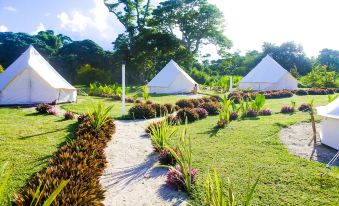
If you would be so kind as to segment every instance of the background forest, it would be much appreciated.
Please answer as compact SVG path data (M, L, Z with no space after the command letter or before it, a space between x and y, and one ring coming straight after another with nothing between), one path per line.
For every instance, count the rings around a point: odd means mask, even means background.
M318 56L310 58L306 56L301 45L291 42L286 42L280 45L269 43L264 43L261 51L249 51L244 54L237 52L230 52L233 42L224 35L224 24L225 20L221 11L215 6L204 0L189 1L185 0L169 0L161 2L158 7L152 8L150 0L144 1L137 0L127 1L120 0L113 3L106 3L107 8L113 13L125 28L125 32L120 34L112 44L112 51L106 51L92 40L74 41L69 37L62 34L55 34L52 30L42 31L35 35L7 32L0 33L0 71L7 67L31 44L49 61L51 65L69 81L74 84L88 84L95 81L103 83L120 83L121 73L121 62L127 62L127 84L144 84L156 75L170 59L174 59L183 68L200 84L211 84L218 81L225 75L237 75L244 76L267 54L271 55L274 59L295 76L302 79L302 84L308 87L335 86L336 73L339 69L339 51L324 48ZM210 60L210 54L201 55L206 44L215 44L220 58L216 60ZM322 82L319 78L324 78L327 82ZM315 78L319 83L314 83Z

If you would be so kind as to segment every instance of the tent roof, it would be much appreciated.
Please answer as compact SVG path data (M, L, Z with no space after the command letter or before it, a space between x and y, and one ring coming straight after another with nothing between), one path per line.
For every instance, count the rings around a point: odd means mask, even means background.
M33 46L29 46L29 48L4 71L0 76L0 90L5 89L8 84L12 81L26 69L31 69L35 71L38 75L54 88L71 89L76 89L72 85L67 82L52 66L43 58Z
M317 107L317 111L318 115L326 117L329 117L339 119L339 98L338 98L333 101L325 106L323 106Z
M279 64L270 56L266 55L256 67L249 72L240 82L241 83L274 83L279 81L282 77L286 75L290 75L290 73L286 70Z
M182 69L181 69L179 65L173 60L171 60L147 85L149 86L158 87L169 87L174 80L175 80L178 75L182 75L189 81L193 84L198 84Z

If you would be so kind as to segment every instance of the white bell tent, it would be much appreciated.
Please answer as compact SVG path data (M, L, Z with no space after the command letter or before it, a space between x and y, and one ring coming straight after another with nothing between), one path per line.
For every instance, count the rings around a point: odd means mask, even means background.
M57 102L55 103L70 102L75 102L77 95L76 89L63 78L32 46L31 46L0 75L0 105L14 105L27 104L48 103Z
M317 114L322 117L321 123L320 134L321 141L322 143L331 147L337 150L339 150L339 135L338 131L339 123L339 98L337 98L337 99L325 106L317 107Z
M298 88L298 81L286 70L271 57L268 55L262 59L260 63L245 76L239 83L239 89L248 90L246 89L261 90L279 90L284 89L293 90Z
M187 93L191 93L196 85L198 87L198 84L182 69L180 67L175 61L171 60L147 85L150 93L163 94L174 94ZM199 88L196 89L198 89L199 92Z

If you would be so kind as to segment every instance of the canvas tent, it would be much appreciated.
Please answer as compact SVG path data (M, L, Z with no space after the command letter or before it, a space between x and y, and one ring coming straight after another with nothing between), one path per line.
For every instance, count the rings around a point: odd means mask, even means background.
M65 80L31 45L25 52L0 75L0 105L34 104L39 103L50 103L54 102L58 103L65 102L75 102L77 94L76 89Z
M320 135L321 141L322 143L331 147L335 149L339 150L339 136L338 132L339 122L339 98L337 98L337 99L325 106L317 107L317 112L322 118L321 122Z
M198 84L182 69L180 67L175 61L171 60L149 83L147 85L149 89L150 93L165 94L191 93L195 86L196 84L198 88Z
M291 74L280 65L271 57L268 55L262 59L260 63L245 76L239 83L239 88L245 90L249 89L258 90L278 90L285 89L292 90L297 89L298 82Z

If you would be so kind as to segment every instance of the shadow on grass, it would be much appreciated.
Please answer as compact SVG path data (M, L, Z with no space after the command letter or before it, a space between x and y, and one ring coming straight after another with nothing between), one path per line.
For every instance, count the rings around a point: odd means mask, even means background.
M207 131L200 133L197 134L207 134L210 136L208 137L213 137L217 136L218 132L224 128L220 128L217 126L213 126L215 127L212 127Z

